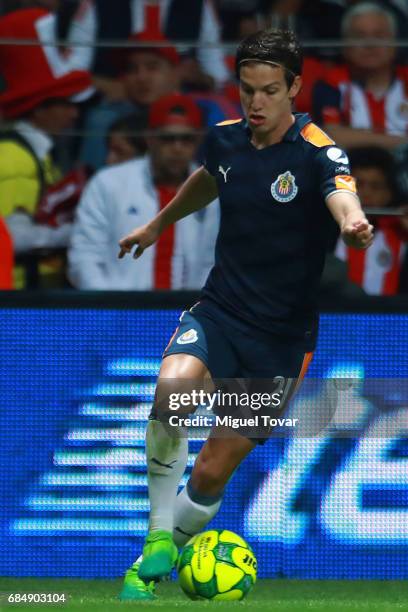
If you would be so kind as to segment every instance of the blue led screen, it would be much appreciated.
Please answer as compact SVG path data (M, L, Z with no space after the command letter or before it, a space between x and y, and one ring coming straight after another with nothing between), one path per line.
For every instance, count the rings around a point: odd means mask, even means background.
M120 577L139 554L148 519L147 479L144 452L144 431L161 354L176 325L179 312L171 310L23 309L3 309L0 326L1 516L0 574L10 576L49 576ZM319 436L301 439L274 439L254 451L235 473L213 526L232 529L247 538L257 553L261 577L338 578L406 578L408 574L408 449L405 412L408 402L397 379L408 378L408 316L371 314L322 315L319 344L307 377L324 378L348 371L368 379L388 379L392 381L371 395L362 386L352 399L355 418L353 437ZM374 433L385 420L391 419L399 433L389 438ZM202 442L195 440L190 446L189 471Z

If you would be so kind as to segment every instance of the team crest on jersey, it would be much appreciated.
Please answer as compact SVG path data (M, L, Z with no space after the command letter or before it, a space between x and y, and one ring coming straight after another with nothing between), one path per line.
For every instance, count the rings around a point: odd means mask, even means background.
M190 329L182 334L182 335L178 337L177 342L179 344L184 344L193 343L197 341L198 339L197 331L194 329Z
M289 170L284 173L279 175L275 182L272 183L271 187L271 191L273 198L279 202L288 202L292 200L296 197L298 190L295 180L295 178Z

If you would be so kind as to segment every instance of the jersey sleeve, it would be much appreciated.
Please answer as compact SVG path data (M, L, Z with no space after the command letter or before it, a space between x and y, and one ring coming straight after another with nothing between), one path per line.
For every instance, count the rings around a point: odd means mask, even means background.
M210 128L203 142L201 149L201 156L202 164L211 175L215 176L217 169L217 138L216 127L212 127L214 128Z
M346 192L357 197L357 193L355 179L351 175L349 161L347 154L341 149L336 146L329 146L320 149L316 156L316 163L317 179L319 182L319 188L322 196L326 199L334 193L341 192Z

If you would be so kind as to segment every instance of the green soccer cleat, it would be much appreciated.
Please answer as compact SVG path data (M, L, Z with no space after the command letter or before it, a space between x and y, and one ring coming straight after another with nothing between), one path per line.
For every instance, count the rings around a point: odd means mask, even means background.
M168 576L175 565L178 557L178 551L176 545L174 544L171 532L162 530L156 530L149 533L146 538L143 550L143 558L138 573L140 578L147 582L152 580L159 581Z
M118 598L123 601L136 600L153 600L158 598L154 593L155 583L152 581L147 584L139 577L138 572L140 565L140 563L135 562L127 571L125 575L123 588Z

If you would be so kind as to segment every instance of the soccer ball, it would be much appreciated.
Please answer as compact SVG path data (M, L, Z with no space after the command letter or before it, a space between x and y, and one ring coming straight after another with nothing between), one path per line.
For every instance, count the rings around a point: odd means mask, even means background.
M228 530L210 530L194 536L186 544L182 550L177 563L177 569L181 588L191 599L226 600L241 600L246 596L256 582L257 568L257 562L252 550L243 538Z

